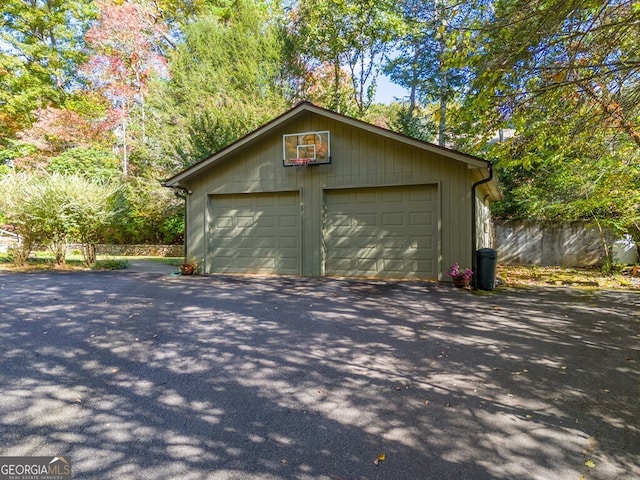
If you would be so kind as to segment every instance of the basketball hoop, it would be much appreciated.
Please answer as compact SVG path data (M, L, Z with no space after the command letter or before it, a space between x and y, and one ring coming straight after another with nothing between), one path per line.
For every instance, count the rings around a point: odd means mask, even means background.
M301 171L305 169L311 163L312 159L310 158L293 158L289 160L289 162L292 166L296 167L297 170Z

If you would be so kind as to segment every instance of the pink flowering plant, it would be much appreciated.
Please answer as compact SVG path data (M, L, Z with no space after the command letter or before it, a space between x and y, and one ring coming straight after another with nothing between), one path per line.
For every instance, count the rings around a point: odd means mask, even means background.
M447 272L448 275L455 279L462 279L466 281L470 280L473 274L472 270L468 268L461 268L459 264L455 262L455 264L451 266Z

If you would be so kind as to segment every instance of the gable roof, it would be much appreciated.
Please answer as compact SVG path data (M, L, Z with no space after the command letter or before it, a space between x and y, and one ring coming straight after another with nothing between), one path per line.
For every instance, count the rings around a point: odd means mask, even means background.
M292 120L309 112L397 141L428 152L437 153L451 159L468 164L469 168L490 168L490 162L481 158L417 139L329 110L317 106L307 101L302 101L288 111L243 137L182 171L164 182L165 187L180 187L182 181L190 179L209 167L220 162L242 148L255 142L263 136Z

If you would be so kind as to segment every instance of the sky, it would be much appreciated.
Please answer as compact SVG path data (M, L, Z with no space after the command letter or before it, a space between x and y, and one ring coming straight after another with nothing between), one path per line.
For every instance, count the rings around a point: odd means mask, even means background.
M392 83L387 76L382 75L378 78L378 82L375 99L375 103L381 103L388 104L393 102L397 98L401 99L408 96L408 91L402 87Z

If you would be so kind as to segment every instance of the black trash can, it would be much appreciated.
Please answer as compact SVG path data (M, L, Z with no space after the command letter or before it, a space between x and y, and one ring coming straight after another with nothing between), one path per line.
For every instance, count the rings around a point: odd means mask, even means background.
M497 252L495 249L487 248L477 250L476 255L477 264L476 281L476 288L484 290L493 290L495 287L496 274L497 258Z

